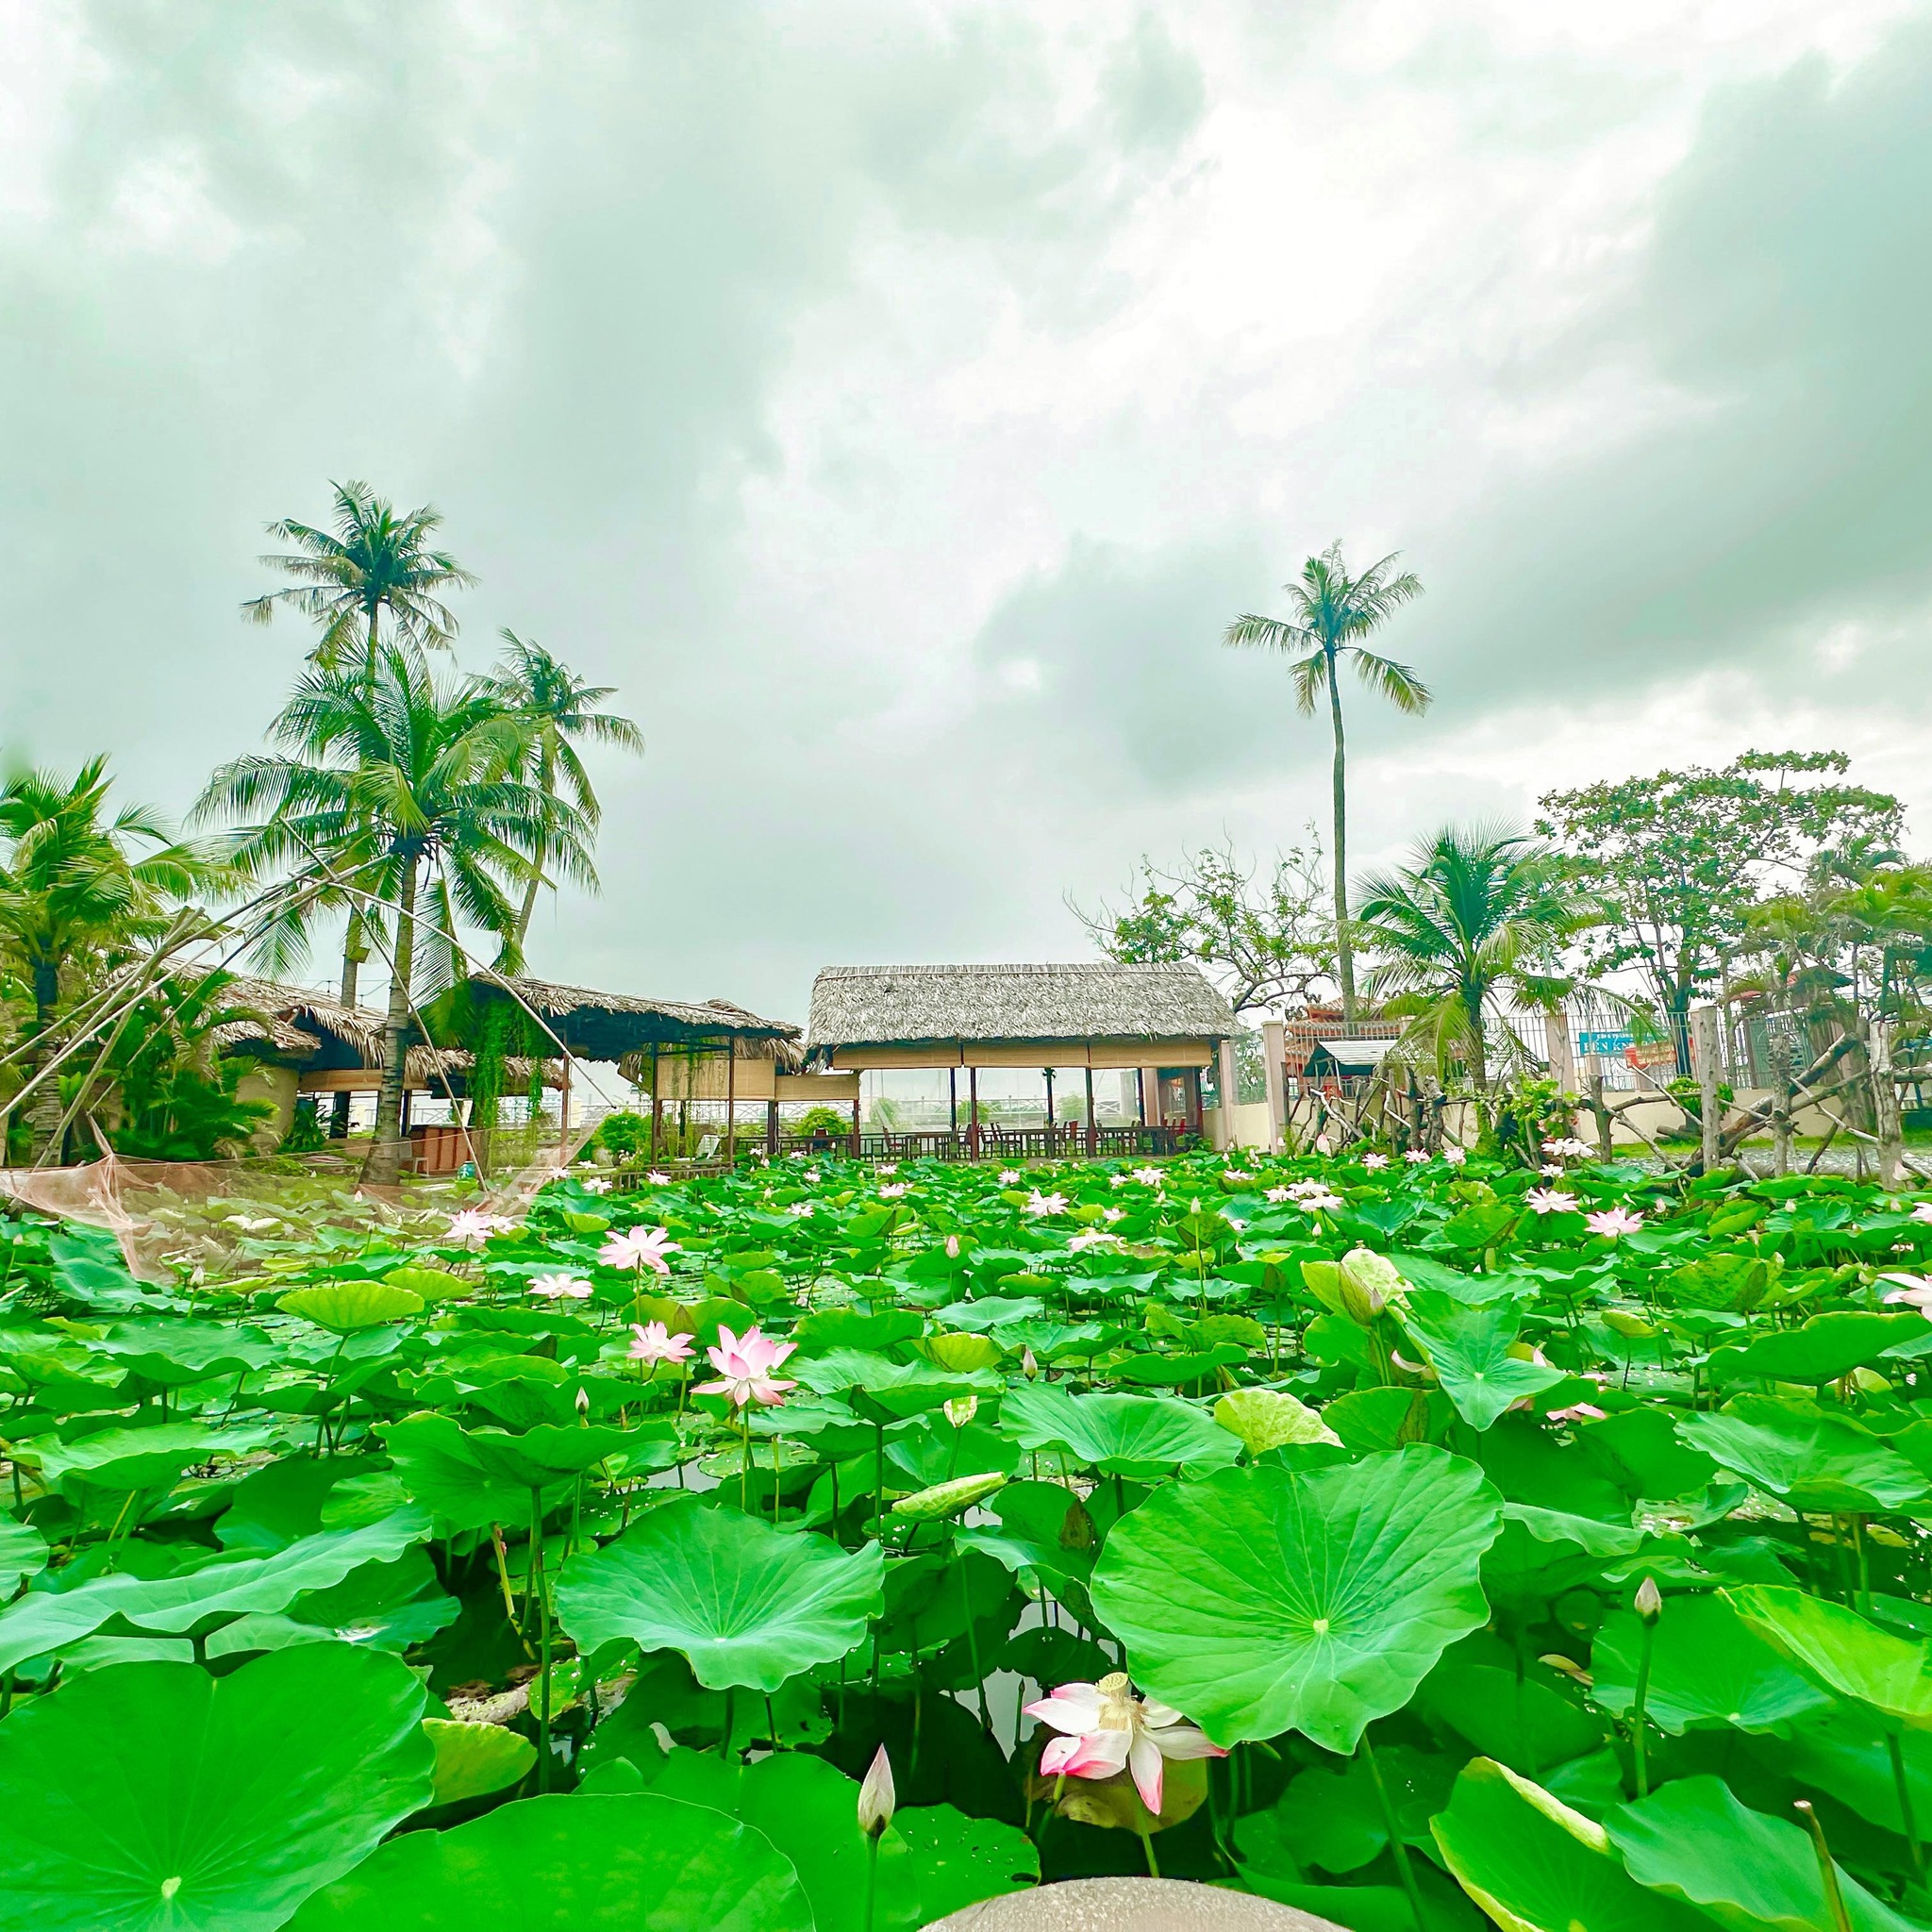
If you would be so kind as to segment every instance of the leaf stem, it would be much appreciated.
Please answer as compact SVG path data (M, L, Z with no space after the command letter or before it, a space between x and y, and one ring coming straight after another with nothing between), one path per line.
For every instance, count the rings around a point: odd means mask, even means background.
M1810 1837L1818 1864L1824 1898L1831 1918L1833 1932L1854 1932L1839 1881L1837 1869L1822 1826L1809 1801L1797 1800L1793 1805Z
M1418 1932L1424 1932L1424 1923L1422 1897L1403 1837L1399 1820L1391 1798L1366 1727L1361 1736L1359 1748L1369 1769L1400 1878Z
M1907 1840L1914 1877L1923 1882L1924 1874L1924 1862L1909 1792L1901 1735L1896 1729L1888 1729L1887 1740L1904 1835Z

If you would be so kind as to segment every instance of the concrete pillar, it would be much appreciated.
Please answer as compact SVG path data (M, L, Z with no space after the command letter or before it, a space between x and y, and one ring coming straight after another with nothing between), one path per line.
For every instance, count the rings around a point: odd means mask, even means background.
M1236 1044L1231 1038L1219 1042L1217 1073L1221 1103L1215 1144L1218 1150L1225 1150L1236 1145L1235 1115L1238 1092Z
M1285 1087L1286 1024L1280 1019L1264 1020L1261 1029L1267 1103L1269 1113L1270 1152L1276 1154L1286 1151L1287 1132L1287 1104Z
M1690 1014L1692 1070L1700 1090L1702 1171L1708 1174L1717 1167L1720 1124L1718 1090L1722 1068L1720 1013L1716 1007L1708 1005L1693 1008Z
M1569 1015L1559 1008L1550 1011L1546 1018L1547 1058L1551 1075L1560 1094L1574 1094L1577 1090L1574 1058Z

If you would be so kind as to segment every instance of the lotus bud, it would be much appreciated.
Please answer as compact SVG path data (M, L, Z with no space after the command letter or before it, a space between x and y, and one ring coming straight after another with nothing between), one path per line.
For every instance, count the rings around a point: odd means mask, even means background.
M891 1822L897 1803L888 1751L883 1742L877 1749L859 1789L857 1809L858 1826L864 1836L874 1840L881 1837Z
M960 1253L960 1239L956 1233L948 1236L945 1242L945 1253L948 1258L958 1259Z
M960 1397L948 1399L942 1407L949 1424L957 1429L962 1428L974 1419L977 1408L977 1397L974 1393Z
M1662 1596L1654 1576L1646 1575L1635 1592L1634 1607L1639 1617L1646 1624L1656 1623L1662 1607Z
M1339 1267L1339 1283L1343 1311L1359 1325L1367 1327L1392 1300L1399 1300L1406 1284L1393 1265L1383 1257L1359 1246L1341 1258Z
M1021 1366L1025 1378L1030 1381L1037 1378L1039 1372L1038 1361L1030 1346L1023 1347L1022 1362Z
M580 1385L575 1394L575 1406L579 1417L587 1422L591 1404L587 1389Z

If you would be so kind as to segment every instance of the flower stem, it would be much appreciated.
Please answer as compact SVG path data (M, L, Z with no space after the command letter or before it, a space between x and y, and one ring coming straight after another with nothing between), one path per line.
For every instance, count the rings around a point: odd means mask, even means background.
M1360 1750L1369 1769L1399 1875L1418 1932L1424 1927L1424 1907L1419 1888L1402 1834L1400 1823L1388 1790L1366 1727L1360 1739Z
M1143 1825L1139 1832L1142 1845L1149 1875L1158 1880L1161 1875L1149 1831Z
M1818 1865L1824 1901L1832 1922L1833 1932L1852 1932L1851 1922L1839 1882L1837 1869L1822 1826L1810 1804L1800 1799L1793 1805L1811 1839Z
M874 1932L878 1859L882 1833L868 1833L868 1857L866 1889L863 1921L863 1932Z
M1901 1736L1897 1730L1888 1730L1888 1743L1903 1831L1907 1846L1914 1877L1924 1882L1924 1863L1909 1793Z
M1637 1798L1641 1800L1648 1796L1647 1747L1645 1730L1645 1714L1652 1664L1656 1624L1646 1618L1641 1626L1640 1657L1631 1709L1631 1732Z

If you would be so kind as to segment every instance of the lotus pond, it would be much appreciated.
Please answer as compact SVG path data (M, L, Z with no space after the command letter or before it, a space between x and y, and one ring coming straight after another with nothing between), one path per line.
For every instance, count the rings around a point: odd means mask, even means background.
M230 1278L135 1279L108 1236L40 1221L0 1225L0 1928L715 1928L742 1932L905 1932L986 1896L1073 1876L1146 1871L1264 1893L1353 1928L1890 1928L1932 1923L1923 1837L1932 1830L1932 1204L1837 1177L1699 1179L1590 1164L1563 1141L1541 1174L1474 1156L881 1169L800 1162L618 1192L587 1170L548 1184L522 1216L236 1214Z

